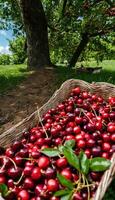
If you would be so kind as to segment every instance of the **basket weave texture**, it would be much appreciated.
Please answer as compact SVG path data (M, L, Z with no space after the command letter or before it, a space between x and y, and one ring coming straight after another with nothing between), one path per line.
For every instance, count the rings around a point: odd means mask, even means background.
M40 116L41 116L45 113L50 109L55 107L69 96L71 89L77 86L80 86L81 90L86 90L101 96L106 100L110 96L115 96L115 85L103 82L94 82L90 84L90 83L80 80L74 79L70 79L63 83L60 88L59 88L49 100L47 103L42 106L39 110ZM19 139L21 138L22 134L22 132L32 127L38 123L38 112L37 110L28 117L24 119L19 123L10 129L6 131L0 135L0 144L5 147L9 146L14 140ZM98 188L95 195L94 200L101 200L103 197L113 178L114 178L115 172L115 154L114 154L111 161L112 161L111 167L105 172L102 178Z

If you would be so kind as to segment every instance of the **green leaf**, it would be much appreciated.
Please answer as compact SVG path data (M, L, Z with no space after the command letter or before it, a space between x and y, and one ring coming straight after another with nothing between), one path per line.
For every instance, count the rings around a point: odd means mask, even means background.
M73 148L75 145L75 140L69 140L65 142L64 145L65 146Z
M108 160L104 158L98 157L94 158L93 157L90 161L90 168L92 171L101 172L99 171L104 171L109 168L111 164L110 160Z
M3 184L0 184L0 193L1 193L3 197L7 194L8 190L8 189L7 185Z
M62 196L70 193L71 191L66 189L64 190L60 190L54 193L54 196L59 197L57 196Z
M80 166L79 159L75 154L72 149L67 147L63 147L63 153L67 160L69 164L75 168L80 171Z
M82 150L79 155L80 164L81 170L83 174L88 174L89 170L89 160L86 155Z
M70 189L73 189L73 183L69 180L67 179L62 175L58 173L57 172L57 177L61 184L66 187Z
M71 200L72 194L74 193L70 192L72 193L65 195L61 197L61 200Z
M60 153L58 149L50 148L46 148L44 149L40 152L50 157L60 156L59 155Z
M57 147L59 148L58 149L61 154L63 153L63 147L65 147L61 145Z

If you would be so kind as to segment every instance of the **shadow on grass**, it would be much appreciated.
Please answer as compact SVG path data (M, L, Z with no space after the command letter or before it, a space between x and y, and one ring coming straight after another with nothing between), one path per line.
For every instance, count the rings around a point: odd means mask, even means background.
M68 69L65 67L60 67L62 66L56 68L57 78L57 82L61 83L66 80L69 79L73 78L78 79L79 79L89 82L106 82L110 83L115 84L115 71L111 71L103 69L100 73L95 74L91 73L87 73L81 72L83 73L78 73L78 72L74 70L76 69Z
M0 93L2 94L6 92L7 92L7 90L14 88L20 83L22 83L20 82L26 78L26 75L25 74L21 74L23 75L13 76L11 75L7 77L8 76L0 75Z

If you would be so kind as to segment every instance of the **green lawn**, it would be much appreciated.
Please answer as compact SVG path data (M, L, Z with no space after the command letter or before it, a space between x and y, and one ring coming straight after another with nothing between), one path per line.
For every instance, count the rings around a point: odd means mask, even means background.
M62 82L70 78L73 78L80 79L90 82L94 82L92 81L99 82L107 82L115 84L115 60L111 60L107 61L104 61L98 66L102 66L102 71L98 74L79 73L75 72L75 70L74 69L70 70L69 71L66 67L62 67L60 66L55 70L57 70L58 78L58 83ZM85 65L83 66L89 66L93 67L97 66L96 63L97 62L89 62L85 63L81 62ZM79 63L78 64L79 66Z
M14 86L15 88L17 84L21 83L21 81L25 79L27 76L29 72L27 72L26 67L25 65L5 65L7 66L0 65L0 93L3 93L10 89L14 88Z

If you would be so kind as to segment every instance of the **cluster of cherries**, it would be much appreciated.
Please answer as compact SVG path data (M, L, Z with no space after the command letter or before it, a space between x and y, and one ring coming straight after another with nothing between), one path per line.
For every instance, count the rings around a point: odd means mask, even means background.
M74 150L77 156L82 148L88 158L97 157L102 157L107 159L111 159L113 154L115 151L115 97L109 97L108 101L106 101L101 97L86 91L81 91L79 87L75 87L71 92L69 97L65 101L61 103L55 108L50 109L40 120L39 124L26 132L21 133L23 134L21 141L16 141L10 146L6 150L1 147L0 150L0 184L5 184L8 188L8 194L3 198L10 200L60 200L60 197L55 197L54 194L57 191L64 188L60 183L57 177L57 171L61 174L67 179L71 180L72 182L76 182L79 178L79 176L75 169L70 166L67 161L65 157L56 157L58 156L52 158L45 155L40 151L46 148L55 148L59 146L59 145L63 145L65 141L70 140L75 140L76 144ZM87 191L83 190L74 194L73 200L87 200ZM97 172L90 172L89 176L92 181L99 182L103 173ZM93 187L91 191L91 195L93 196L97 187Z

